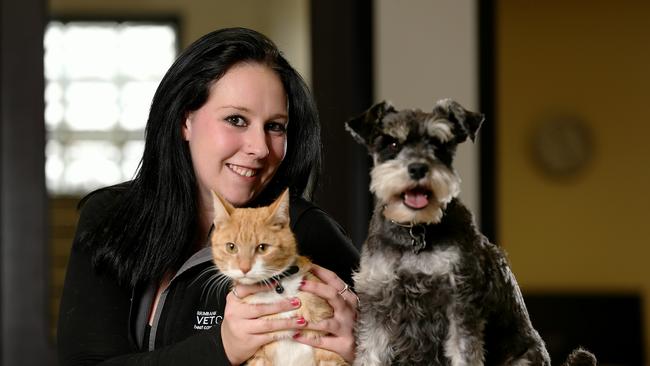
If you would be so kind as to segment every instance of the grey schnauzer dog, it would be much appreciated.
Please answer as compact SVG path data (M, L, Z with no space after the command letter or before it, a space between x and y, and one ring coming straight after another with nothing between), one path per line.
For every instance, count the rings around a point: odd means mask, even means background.
M357 353L355 365L369 366L390 365L550 365L550 359L542 339L532 325L519 288L502 251L479 232L468 209L459 201L460 179L451 165L457 145L469 138L473 141L484 118L481 114L469 111L453 100L439 100L430 114L415 109L398 111L386 102L376 104L362 115L347 122L346 128L356 140L367 147L374 161L370 187L376 201L367 239L363 247L359 271L354 274L355 288L362 302L357 327Z

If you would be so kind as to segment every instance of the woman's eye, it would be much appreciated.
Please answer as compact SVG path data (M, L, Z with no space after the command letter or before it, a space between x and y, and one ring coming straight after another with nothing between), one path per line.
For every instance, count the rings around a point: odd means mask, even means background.
M266 130L268 131L280 133L285 133L286 131L286 124L285 124L278 122L270 122L265 125Z
M258 245L257 250L258 253L265 253L267 250L270 244L262 243Z
M233 115L225 118L226 121L231 124L238 127L242 127L246 126L246 121L243 116L237 115Z
M225 244L226 250L228 253L233 254L237 253L238 249L236 245L234 243L230 242L229 242Z

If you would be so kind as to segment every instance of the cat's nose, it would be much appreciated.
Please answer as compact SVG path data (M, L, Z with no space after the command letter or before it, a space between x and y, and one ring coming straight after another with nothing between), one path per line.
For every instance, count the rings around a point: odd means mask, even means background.
M241 271L244 275L248 273L251 269L252 267L250 263L248 262L240 262L239 265L239 267Z

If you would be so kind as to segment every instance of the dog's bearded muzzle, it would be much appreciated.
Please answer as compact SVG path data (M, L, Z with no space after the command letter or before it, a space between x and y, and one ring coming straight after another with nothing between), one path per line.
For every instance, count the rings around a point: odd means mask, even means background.
M370 190L384 206L384 216L388 219L401 223L438 223L442 216L442 211L450 201L460 193L460 178L446 166L440 163L428 165L425 174L415 174L402 161L394 159L378 163L372 168Z

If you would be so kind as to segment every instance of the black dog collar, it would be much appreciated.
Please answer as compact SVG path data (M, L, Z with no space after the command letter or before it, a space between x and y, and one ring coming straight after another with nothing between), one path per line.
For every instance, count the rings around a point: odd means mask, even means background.
M389 220L394 224L404 228L408 228L408 231L411 238L411 242L413 253L417 254L421 251L426 247L425 226L424 224L416 224L412 223L408 224L404 224L397 222L393 220Z
M275 281L276 285L275 289L276 293L281 294L284 292L284 288L281 283L281 280L285 278L293 275L299 272L299 267L296 265L292 265L281 273L273 276L268 279L260 282L263 283L271 283Z

